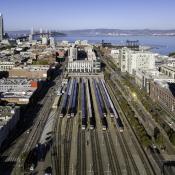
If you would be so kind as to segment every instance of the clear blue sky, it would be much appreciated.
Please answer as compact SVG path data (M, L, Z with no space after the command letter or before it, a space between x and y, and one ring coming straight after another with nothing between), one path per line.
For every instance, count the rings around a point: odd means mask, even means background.
M143 29L147 28L152 29L175 29L175 0L0 0L0 11L4 17L5 29L8 30L26 29L37 28L60 29L60 30L95 28L109 28L132 29Z

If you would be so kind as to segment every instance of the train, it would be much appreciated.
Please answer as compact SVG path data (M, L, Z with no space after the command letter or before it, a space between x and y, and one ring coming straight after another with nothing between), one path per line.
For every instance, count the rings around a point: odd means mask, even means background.
M124 126L120 118L117 110L116 110L110 97L106 87L105 84L104 80L101 80L101 82L103 86L107 96L112 109L114 114L115 123L120 132L123 132L124 130Z
M102 100L102 95L99 88L97 81L95 79L95 84L97 92L98 92L98 96L101 107L103 115L106 117L107 115L107 113L105 105L103 99Z
M65 117L64 116L66 113L67 109L68 95L69 90L71 81L69 80L67 85L66 92L64 94L63 100L61 106L61 111L59 116L61 117Z
M96 98L97 106L98 106L98 110L101 121L102 126L102 130L106 130L107 128L107 123L106 118L105 118L103 113L101 104L99 98L100 95L98 89L95 78L93 81L94 85L94 89Z
M87 89L86 87L87 91L87 96L88 110L88 114L90 125L90 129L94 129L95 117L94 119L92 108L93 110L92 99L92 94L91 94L89 81L87 81L87 87L86 85Z
M72 79L70 87L68 94L69 98L68 110L67 114L67 118L70 118L71 117L72 105L74 93L75 81L76 80Z
M124 126L119 116L117 119L116 117L115 123L116 121L116 125L117 125L120 132L123 132L124 130Z
M78 97L77 99L78 92L77 94L78 90L78 84L76 79L75 78L74 88L73 97L72 104L71 113L71 117L74 117L76 115L77 103Z
M82 128L83 130L86 129L87 123L87 115L86 102L86 98L85 83L83 79L82 78L81 87L81 107L82 121Z
M114 114L113 107L112 107L110 102L111 102L110 96L108 99L109 93L108 95L108 91L107 94L104 88L101 80L99 80L99 86L103 95L106 106L110 114L110 117L114 117Z

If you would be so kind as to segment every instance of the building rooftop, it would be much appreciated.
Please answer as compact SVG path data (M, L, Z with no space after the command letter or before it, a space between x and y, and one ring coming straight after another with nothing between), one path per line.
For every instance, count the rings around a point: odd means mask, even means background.
M2 78L4 79L0 79L0 85L13 85L11 84L16 85L27 85L28 84L29 85L30 84L30 80L22 78Z
M161 66L164 67L167 69L175 72L175 67L170 66L166 65Z
M14 112L14 107L10 106L0 106L0 128L7 123L10 118L14 115L15 111Z
M173 78L169 77L166 75L160 72L156 69L143 70L139 69L141 70L137 70L141 72L148 78L161 81L162 80L171 82L169 81L174 82L175 82L175 80Z
M175 83L170 83L164 80L165 81L160 81L156 80L155 83L159 85L160 87L164 89L168 92L172 94L172 96L174 96L175 98Z

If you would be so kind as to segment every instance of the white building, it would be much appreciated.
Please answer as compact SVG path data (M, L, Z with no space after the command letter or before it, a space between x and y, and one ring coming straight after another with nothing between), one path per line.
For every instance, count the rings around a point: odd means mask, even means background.
M80 45L87 46L88 45L88 41L86 40L81 40L83 41L79 40L76 40L75 43L76 45Z
M32 42L33 40L33 35L31 33L29 36L29 42Z
M171 64L161 66L160 69L160 71L169 77L173 78L174 80L175 78L175 63L171 63Z
M20 112L19 107L4 106L0 106L0 148L3 142L7 137L12 129L15 127L18 121L20 116Z
M76 48L73 46L69 48L68 53L68 57L69 61L73 61L77 60L78 52L77 48Z
M51 37L49 38L50 42L50 46L54 48L55 46L55 41L54 37Z
M78 61L68 62L68 70L69 74L71 72L89 73L93 73L98 72L101 70L100 65L100 60L94 60L88 61L90 60L76 60Z
M110 55L113 59L116 64L120 63L119 62L119 49L111 49L111 54Z
M7 71L11 69L15 66L15 63L11 61L0 61L0 71Z
M71 47L68 52L68 66L67 68L69 73L74 72L87 73L91 73L100 72L101 68L101 65L100 60L101 59L97 58L92 46L87 46L89 47L84 47L84 49L80 48L82 49L77 50L77 48ZM84 53L84 55L88 57L84 58L78 58L78 51L82 53L83 51Z
M128 72L130 74L134 74L134 72L138 69L142 69L144 70L149 69L153 69L155 68L155 64L156 54L150 52L144 51L134 51L130 49L126 48L122 48L119 52L119 56L120 62L119 60L121 71L124 72Z
M43 45L47 45L48 43L48 37L47 36L43 36L42 39L42 43Z

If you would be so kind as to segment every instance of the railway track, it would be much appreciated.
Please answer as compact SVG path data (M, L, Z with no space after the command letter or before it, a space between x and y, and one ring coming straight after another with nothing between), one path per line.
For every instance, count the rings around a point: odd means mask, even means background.
M95 131L90 131L91 144L92 154L93 168L94 174L97 173L98 175L98 164L97 166L98 159L97 161L97 156L98 155L94 154L96 150L95 146L93 145L95 145L94 140L93 132Z
M94 175L104 175L104 172L103 167L101 154L99 141L98 138L97 131L93 130L95 131L90 131L91 144L92 154L93 164L92 168L93 168Z
M85 131L81 131L81 129L79 125L78 134L78 138L77 145L78 143L77 156L77 173L75 174L80 175L86 175L86 152L85 143L86 145L85 136Z
M135 148L140 158L146 172L146 174L150 175L153 174L155 175L156 173L150 161L149 160L149 159L146 154L143 154L140 149L143 149L141 148L143 147L139 148L139 147L137 143L136 144L136 140L132 139L133 143L135 146ZM121 138L125 140L124 141L126 144L126 139L123 137ZM112 92L113 92L113 91L110 85L108 84ZM118 98L114 95L116 100L118 101ZM148 162L148 163L147 165L147 161L146 163L147 160ZM136 166L134 165L133 165L134 167ZM123 133L121 134L123 135ZM128 146L127 144L126 146ZM145 160L146 158L146 160L145 162ZM131 129L132 131L132 128ZM148 165L149 164L149 167Z
M115 151L115 147L113 141L112 140L111 133L108 132L109 143L111 144L111 149L114 151L112 151L114 159L115 165L116 163L117 171L118 174L122 174L120 167L119 160L117 155Z
M116 134L121 148L123 156L125 160L126 167L127 173L128 175L132 175L132 169L131 171L130 163L128 162L130 162L126 151L124 147L124 145L120 136L117 130L116 133Z
M58 173L58 175L61 175L61 143L62 145L61 140L62 140L61 137L61 130L62 122L62 118L59 118L59 124L56 132L57 134L57 139L56 137L57 143L56 141L57 145L57 157L56 155L57 161L56 159L57 162L56 173Z
M81 130L79 125L78 131L77 144L77 170L76 174L79 175L81 175L81 166L82 168L81 164L82 162L81 161L81 156L82 158L81 153Z
M112 151L114 150L111 150L111 148L108 137L107 131L102 133L104 134L103 135L105 143L108 156L110 169L111 174L113 175L117 174L115 167L115 166L112 154L114 153Z
M67 119L65 134L64 141L64 174L67 175L69 174L69 169L70 157L71 147L72 135L73 121L70 117L70 119Z
M139 170L136 164L134 159L130 150L127 142L126 141L125 137L123 133L121 133L121 137L124 144L126 150L130 159L134 169L136 175L140 175Z
M137 152L138 153L143 165L144 165L144 167L146 171L147 175L152 175L152 174L149 167L148 167L147 163L144 162L144 157L141 152L135 140L133 138L132 141L135 146L135 148ZM154 170L153 172L154 175L156 174ZM154 169L153 168L151 165L152 169L153 171Z
M96 147L97 159L99 170L100 171L98 171L100 175L103 175L104 173L103 167L101 154L99 141L97 132L95 129L94 136L95 145Z

